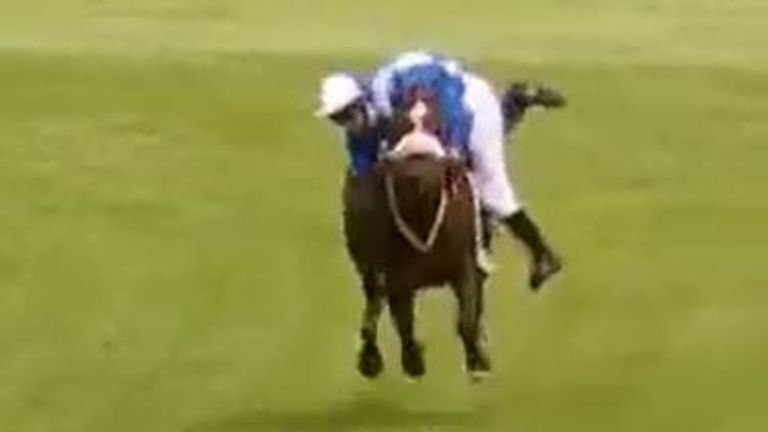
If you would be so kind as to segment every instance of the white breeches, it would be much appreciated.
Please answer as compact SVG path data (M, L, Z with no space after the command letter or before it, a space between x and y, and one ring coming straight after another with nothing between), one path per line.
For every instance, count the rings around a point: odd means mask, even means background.
M464 101L473 114L473 121L469 144L473 167L472 171L478 189L482 206L496 218L506 218L523 207L518 200L507 174L504 150L504 143L503 120L500 102L492 88L484 79L469 73L465 73L465 90Z

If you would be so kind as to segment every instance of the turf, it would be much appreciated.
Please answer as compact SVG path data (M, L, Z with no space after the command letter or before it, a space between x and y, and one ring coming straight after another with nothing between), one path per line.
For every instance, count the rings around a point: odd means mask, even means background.
M0 431L459 431L760 431L768 428L765 400L768 312L766 256L768 105L767 5L758 0L722 3L687 0L539 2L383 2L375 8L359 2L259 1L10 1L0 7ZM346 159L336 133L311 117L318 78L336 66L371 67L402 47L432 46L457 54L500 85L510 78L532 78L557 84L571 99L567 111L530 114L508 152L522 195L566 259L567 271L537 296L525 289L525 255L505 236L495 252L500 268L489 287L488 316L494 377L472 385L461 372L459 344L453 333L453 301L446 293L429 292L419 304L419 332L426 345L428 375L418 383L406 382L399 370L397 342L386 318L381 323L387 370L377 382L364 381L354 372L355 338L362 300L341 244L339 188Z

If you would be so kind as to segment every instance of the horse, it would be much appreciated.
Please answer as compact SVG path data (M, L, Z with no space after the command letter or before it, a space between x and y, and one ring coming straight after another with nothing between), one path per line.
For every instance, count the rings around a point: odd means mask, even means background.
M457 331L463 344L466 370L475 379L490 372L490 363L483 346L481 318L483 311L483 286L487 275L478 264L479 221L475 192L464 160L436 151L434 147L437 138L422 127L430 112L427 104L417 103L410 111L417 125L399 141L399 145L393 149L368 173L347 176L343 190L343 224L347 250L360 277L365 303L360 330L361 347L358 353L357 367L362 376L373 379L383 370L383 359L377 344L377 330L380 314L387 303L401 343L401 365L405 374L418 379L426 372L422 346L414 334L414 300L418 291L430 287L450 286L458 302ZM409 140L416 145L410 150L400 151Z

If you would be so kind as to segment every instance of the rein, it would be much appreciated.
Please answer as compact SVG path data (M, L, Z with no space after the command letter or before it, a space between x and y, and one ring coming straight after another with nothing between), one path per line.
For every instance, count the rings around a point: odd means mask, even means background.
M439 205L430 229L426 239L422 240L407 223L404 219L400 211L395 190L393 176L388 173L385 178L385 182L388 206L393 217L398 230L414 249L423 253L428 253L433 247L439 232L445 220L446 211L448 202L448 194L444 184L441 188L441 193Z

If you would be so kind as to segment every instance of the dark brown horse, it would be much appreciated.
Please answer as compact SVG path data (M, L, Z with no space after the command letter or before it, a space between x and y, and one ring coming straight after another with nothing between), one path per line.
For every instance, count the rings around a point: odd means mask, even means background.
M382 371L383 361L377 342L377 329L379 317L386 300L401 341L401 362L405 374L416 377L426 373L422 350L414 335L414 300L417 290L428 287L450 285L458 301L458 331L465 349L467 370L474 376L490 371L489 362L482 346L481 316L483 307L483 283L486 275L478 268L476 257L476 226L473 188L467 176L465 163L457 159L424 154L414 154L409 156L382 160L375 169L366 174L347 177L344 189L344 229L348 249L361 279L366 301L360 333L362 344L358 359L358 369L365 377L374 378Z

